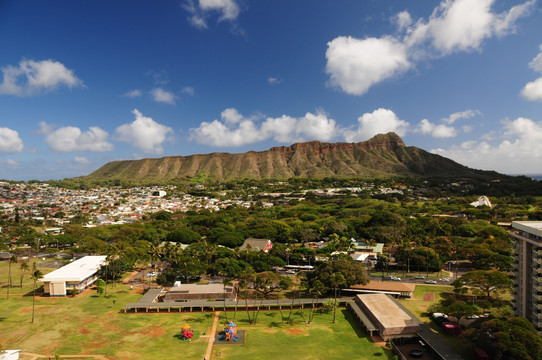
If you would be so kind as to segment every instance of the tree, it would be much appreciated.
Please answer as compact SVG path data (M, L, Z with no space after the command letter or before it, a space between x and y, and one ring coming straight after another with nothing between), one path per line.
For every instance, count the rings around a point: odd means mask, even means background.
M465 334L477 343L477 345L486 349L488 344L498 351L491 357L497 359L510 359L537 360L542 358L542 338L538 336L536 330L530 322L525 318L513 316L501 316L487 320L481 324L480 328Z
M314 279L310 282L306 281L305 286L312 299L311 306L307 323L309 324L312 322L314 315L314 304L316 300L326 292L326 288L322 282L318 279Z
M254 275L252 283L253 289L260 294L262 300L254 316L251 323L256 324L259 311L260 307L263 303L263 299L268 299L272 293L280 292L281 291L290 288L292 281L290 277L286 276L282 276L274 272L270 271L265 271Z
M34 323L35 307L35 300L37 284L37 281L42 278L43 274L42 273L37 267L35 262L34 261L32 268L31 278L33 281L33 299L32 314L32 318L31 323Z
M367 284L369 280L363 264L355 262L350 257L345 257L325 262L319 263L313 271L307 274L308 280L311 284L314 280L318 279L324 286L333 291L335 300L334 303L336 306L338 292L341 287L348 287L357 284ZM334 311L334 323L336 319L336 312Z
M7 295L7 299L9 299L10 288L12 287L11 269L11 265L15 263L17 263L17 257L14 255L12 255L9 260L8 273L8 280Z
M483 296L489 299L494 295L498 297L498 295L504 293L510 289L513 283L509 275L503 272L496 270L478 270L469 272L459 278L452 283L455 292L466 292L469 287L476 296Z
M22 289L22 285L24 276L24 274L27 270L28 272L29 266L27 261L22 261L20 264L21 275L20 276L20 286Z
M96 289L98 293L98 294L103 295L105 292L106 282L102 279L101 278L96 281Z
M448 298L442 300L438 303L432 305L428 310L429 313L442 313L447 314L455 318L458 324L462 318L477 314L479 311L477 307L473 305L468 304L464 302L459 302L455 300L455 296L452 295Z

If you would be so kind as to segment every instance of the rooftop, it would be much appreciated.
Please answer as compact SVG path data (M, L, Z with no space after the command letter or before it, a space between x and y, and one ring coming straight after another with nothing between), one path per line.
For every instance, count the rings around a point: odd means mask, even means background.
M200 294L214 293L231 292L233 288L226 286L226 287L222 284L182 284L179 286L171 287L168 293L173 293L177 292L181 293Z
M530 233L537 236L542 237L542 221L513 221L512 223L512 227L516 229Z
M374 316L383 328L387 329L409 327L418 325L418 323L389 297L387 295L379 294L366 294L357 296L366 307Z
M355 285L351 286L352 289L369 290L387 291L396 292L412 292L415 290L416 284L396 282L383 282L371 281L365 285Z
M94 274L97 272L106 259L106 256L85 256L54 271L43 276L43 278L39 281L81 281Z

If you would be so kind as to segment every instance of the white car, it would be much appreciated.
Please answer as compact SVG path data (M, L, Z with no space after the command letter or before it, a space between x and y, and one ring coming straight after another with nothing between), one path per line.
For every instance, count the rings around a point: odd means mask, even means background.
M439 280L439 281L443 282L447 282L451 281L447 278L442 278L440 279Z
M424 282L427 284L434 284L438 283L434 280L429 280L431 279L427 280Z

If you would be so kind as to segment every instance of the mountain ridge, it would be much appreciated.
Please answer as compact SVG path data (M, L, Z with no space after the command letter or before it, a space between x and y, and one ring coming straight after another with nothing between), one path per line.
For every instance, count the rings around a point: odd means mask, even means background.
M331 143L315 141L297 143L287 146L273 147L264 151L250 151L243 153L230 153L218 152L185 156L167 156L160 158L148 158L136 160L121 160L109 162L90 174L81 178L92 180L121 179L141 182L165 182L195 177L204 174L214 180L226 181L246 179L286 179L294 177L322 178L327 177L381 177L404 176L456 176L497 178L502 175L495 172L471 169L454 161L413 146L407 146L397 134L391 132L386 134L379 134L364 142L352 143L341 142Z

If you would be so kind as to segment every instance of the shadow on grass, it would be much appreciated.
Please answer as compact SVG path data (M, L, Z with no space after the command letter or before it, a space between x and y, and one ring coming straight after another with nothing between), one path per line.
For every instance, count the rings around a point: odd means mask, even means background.
M355 317L349 309L342 309L341 311L344 316L344 317L349 323L355 332L358 338L366 338L370 341L372 341L369 337L368 333L364 331L356 317Z

